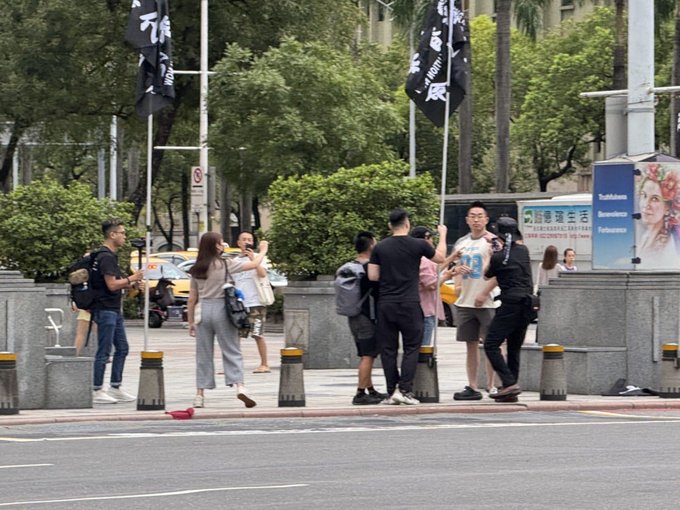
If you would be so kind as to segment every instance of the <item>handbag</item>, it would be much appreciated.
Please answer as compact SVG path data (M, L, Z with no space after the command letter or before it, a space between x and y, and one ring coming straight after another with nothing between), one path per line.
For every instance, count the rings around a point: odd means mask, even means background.
M254 277L254 282L257 290L259 302L264 306L269 306L273 304L275 300L273 289L269 280L268 276L261 277L257 274L257 270L255 270Z
M227 317L233 326L240 330L246 331L250 330L250 324L248 316L248 311L243 302L243 294L231 283L227 281L228 269L225 261L225 283L223 287L226 311Z

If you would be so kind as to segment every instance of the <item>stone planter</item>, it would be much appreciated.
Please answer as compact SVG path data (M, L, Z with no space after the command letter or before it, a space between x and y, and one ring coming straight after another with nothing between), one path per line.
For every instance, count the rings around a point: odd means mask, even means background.
M332 276L319 276L316 281L289 281L289 285L282 289L285 295L284 306L284 334L287 347L299 347L304 350L303 363L305 369L330 369L353 368L358 364L356 350L346 317L337 315L335 309L335 294Z

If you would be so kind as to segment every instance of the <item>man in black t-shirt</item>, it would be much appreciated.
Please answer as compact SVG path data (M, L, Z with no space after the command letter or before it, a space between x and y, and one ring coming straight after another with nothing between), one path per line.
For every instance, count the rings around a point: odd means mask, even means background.
M531 321L531 298L533 287L529 252L526 246L517 243L521 238L515 219L503 217L497 221L498 235L504 242L504 249L493 254L488 268L485 274L489 290L497 285L501 291L500 297L501 305L497 310L484 341L485 353L495 371L501 379L503 386L498 392L489 396L499 401L516 401L516 396L522 392L518 383L520 360L520 353L528 325ZM507 338L507 364L500 350L500 346ZM474 303L480 307L483 297L481 293Z
M108 404L133 401L137 398L121 389L124 365L129 349L121 311L122 289L129 288L134 285L143 288L143 273L141 269L128 277L122 275L118 262L116 251L126 243L126 232L123 223L117 220L108 220L101 225L105 239L93 265L92 278L93 289L97 290L97 300L91 311L93 320L97 325L98 345L94 363L93 398L94 403ZM102 388L107 361L112 348L115 348L111 368L110 390L106 391Z
M360 296L368 296L361 305L361 313L356 316L348 317L349 326L357 348L357 353L360 358L358 369L358 382L357 391L352 401L353 405L362 405L379 404L388 395L378 392L374 387L372 381L372 371L375 358L378 354L376 335L376 305L379 291L377 282L370 281L365 272L360 281ZM366 230L358 233L355 239L355 248L357 253L355 261L361 263L366 273L370 256L376 242L374 235Z
M379 282L379 291L377 337L389 396L384 402L388 404L419 404L412 392L413 385L423 333L423 314L420 306L419 287L419 272L421 256L439 263L444 261L446 254L446 226L438 225L439 239L436 251L431 244L422 239L416 239L409 236L410 224L408 213L402 209L396 208L389 215L389 226L392 232L392 236L379 242L373 250L368 266L368 276L370 280ZM403 354L400 374L397 366L397 357L400 332L402 337Z

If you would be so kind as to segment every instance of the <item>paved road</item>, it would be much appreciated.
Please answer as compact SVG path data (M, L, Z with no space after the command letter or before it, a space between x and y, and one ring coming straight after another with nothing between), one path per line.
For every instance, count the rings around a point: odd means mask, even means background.
M97 509L223 508L254 509L382 509L431 508L492 509L677 508L676 491L680 459L672 442L680 420L680 412L642 412L635 413L527 413L270 420L256 419L121 423L82 423L3 427L0 431L0 508Z

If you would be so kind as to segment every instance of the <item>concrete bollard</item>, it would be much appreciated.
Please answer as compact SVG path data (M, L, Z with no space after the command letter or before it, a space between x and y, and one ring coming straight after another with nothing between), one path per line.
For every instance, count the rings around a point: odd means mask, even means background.
M8 352L0 352L0 415L6 415L19 414L18 383L16 368L16 354Z
M662 345L662 353L661 372L659 388L659 396L662 398L680 398L680 370L678 367L678 344L674 343L667 343Z
M440 400L436 359L434 355L434 348L430 346L425 346L420 348L413 388L414 395L421 403L438 403Z
M302 356L304 352L302 349L293 347L281 349L281 364L278 407L302 407L306 406L305 399L303 369Z
M562 401L567 400L567 389L566 374L564 360L564 346L556 344L543 345L543 358L540 383L540 400L555 401Z
M162 367L163 355L163 351L141 351L141 368L137 401L137 410L165 410L163 365Z

